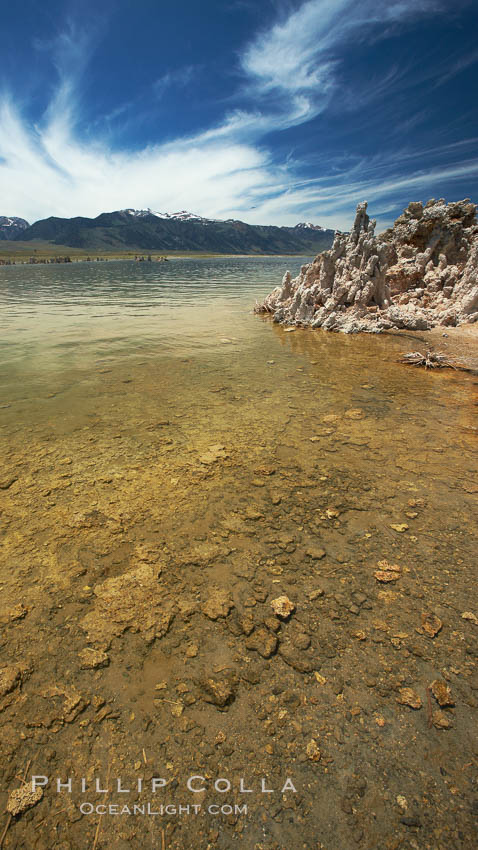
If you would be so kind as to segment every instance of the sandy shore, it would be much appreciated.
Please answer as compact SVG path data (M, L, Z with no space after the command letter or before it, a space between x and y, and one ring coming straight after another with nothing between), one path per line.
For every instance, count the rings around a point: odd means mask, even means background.
M433 349L442 351L460 364L472 369L478 370L478 324L463 324L458 327L452 328L435 327L426 334L426 339L430 339L430 345Z

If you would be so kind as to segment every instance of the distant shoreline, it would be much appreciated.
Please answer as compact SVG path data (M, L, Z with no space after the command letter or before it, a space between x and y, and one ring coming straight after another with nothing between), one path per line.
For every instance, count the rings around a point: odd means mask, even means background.
M151 263L155 264L170 260L181 259L220 258L229 259L250 258L248 259L283 257L312 257L315 255L302 252L294 253L266 253L244 254L192 251L172 251L164 253L156 252L126 251L96 252L79 249L73 250L67 246L55 246L56 250L52 250L52 246L39 248L35 250L29 249L11 250L11 243L0 242L0 266L14 265L57 264L72 264L81 262L129 261L136 262L138 258L142 258L141 262L149 263L147 256L151 256ZM4 249L3 244L8 244L10 248ZM32 263L29 258L34 258L36 262Z

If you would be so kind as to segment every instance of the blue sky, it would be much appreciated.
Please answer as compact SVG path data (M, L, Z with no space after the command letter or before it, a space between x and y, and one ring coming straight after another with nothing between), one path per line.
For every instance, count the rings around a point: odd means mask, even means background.
M356 203L366 198L381 227L388 226L411 199L478 197L478 9L475 0L305 0L183 0L175 6L163 0L23 0L21 4L2 3L0 48L0 214L23 216L30 221L49 216L96 215L103 211L132 207L174 212L183 208L213 218L239 218L251 223L292 224L305 220L343 229L349 227Z

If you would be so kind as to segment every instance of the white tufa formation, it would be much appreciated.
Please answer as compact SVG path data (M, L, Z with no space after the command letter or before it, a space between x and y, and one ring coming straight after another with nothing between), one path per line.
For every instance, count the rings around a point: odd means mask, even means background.
M273 314L274 321L288 325L301 325L348 333L380 331L395 328L425 330L437 325L451 326L478 321L478 225L476 221L476 207L469 199L447 204L442 200L431 199L424 206L419 202L411 202L392 228L377 236L375 232L376 221L368 219L366 202L358 204L353 228L349 234L336 232L332 248L319 254L312 263L302 266L299 276L292 280L288 271L281 284L260 304L256 304L256 312Z

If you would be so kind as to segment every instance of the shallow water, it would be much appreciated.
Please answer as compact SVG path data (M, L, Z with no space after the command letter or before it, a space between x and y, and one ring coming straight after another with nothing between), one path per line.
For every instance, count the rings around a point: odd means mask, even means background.
M456 728L446 732L429 731L419 711L397 716L395 692L397 681L420 690L445 670L463 705L473 706L467 680L474 666L467 646L474 627L461 613L476 610L477 378L457 371L425 372L396 363L399 353L420 348L420 335L349 336L302 330L289 331L251 313L253 304L278 284L287 267L295 275L306 258L172 260L167 264L112 263L0 268L0 400L2 559L0 586L6 612L21 601L28 613L8 621L5 660L30 664L23 691L29 698L2 716L19 729L43 727L38 694L51 682L68 683L90 699L103 694L131 724L109 730L113 758L135 761L140 738L147 752L156 746L180 771L196 759L198 745L225 731L234 744L237 771L251 763L251 730L258 769L277 771L292 758L313 796L295 820L286 819L289 847L322 829L327 848L351 846L354 825L332 823L327 813L336 810L340 794L332 778L318 804L314 784L324 771L339 779L365 758L370 766L369 784L383 792L383 774L400 757L401 774L389 773L384 787L392 802L398 793L412 796L432 740L432 780L443 755L455 768L472 739L473 719L457 707ZM297 604L297 616L280 627L280 646L295 639L297 624L312 638L312 647L302 650L329 683L345 679L345 690L332 690L275 654L265 660L226 617L209 618L199 611L213 588L228 593L240 615L266 618L272 594L287 593ZM160 597L177 608L169 632L155 640L150 626L158 615L156 598L132 596L136 616L105 609L101 589L147 565L161 564ZM263 718L243 683L225 716L193 691L206 670L232 670L234 676L259 659L258 704L270 702L270 717ZM85 709L85 727L60 725L54 742L59 759L68 760L74 735L78 765L106 757L105 737L90 738L95 721ZM308 695L301 711L302 731L281 731L280 688ZM195 695L180 721L170 713L178 698L174 689L160 706L154 686L164 681L171 690L184 680ZM321 737L335 736L320 770L304 754L305 743L319 734L313 707L319 700ZM77 658L87 644L106 650L110 666L86 671ZM367 848L395 834L396 824L386 807L379 815L378 834L364 833ZM466 816L436 815L452 846L471 846L455 838ZM383 558L402 566L399 580L380 586L373 573ZM362 725L348 743L332 746L352 708ZM432 612L445 623L437 638L419 637L423 614ZM21 756L29 755L29 732L23 744L15 738L6 770L7 781ZM376 716L385 717L384 743L376 744ZM253 849L258 817L249 821L250 837L241 846ZM273 754L265 750L271 722L276 732ZM217 756L205 753L205 766L214 771ZM381 697L363 679L381 682ZM73 826L67 836L82 846ZM192 641L198 652L184 655ZM445 804L437 791L436 809Z

